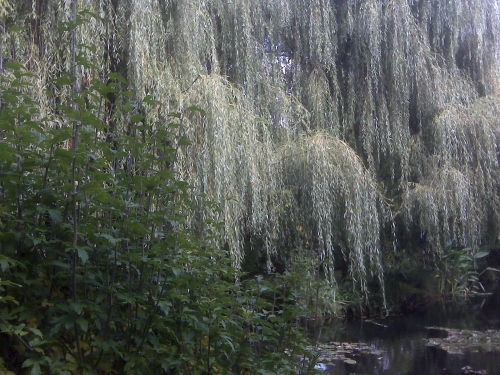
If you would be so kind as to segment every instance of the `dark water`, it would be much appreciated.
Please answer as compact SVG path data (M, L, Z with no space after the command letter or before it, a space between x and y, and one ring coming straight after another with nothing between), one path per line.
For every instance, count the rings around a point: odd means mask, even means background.
M382 319L351 321L334 321L314 330L314 334L319 342L330 342L367 343L378 355L368 354L355 357L356 364L350 365L343 362L336 362L334 367L329 367L329 375L347 375L351 374L362 375L446 375L479 374L500 375L500 352L467 352L463 354L450 354L438 348L426 346L426 339L433 337L446 337L447 332L425 328L432 326L460 329L482 330L491 329L500 329L500 293L487 298L461 299L438 303L409 315Z

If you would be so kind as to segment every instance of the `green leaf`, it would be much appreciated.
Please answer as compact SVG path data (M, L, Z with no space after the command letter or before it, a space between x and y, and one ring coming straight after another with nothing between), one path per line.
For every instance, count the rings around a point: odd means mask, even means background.
M33 238L33 245L36 246L46 241L46 238L43 234L41 237L37 237Z
M116 80L121 83L125 84L128 82L119 74L114 72L110 72L108 76L111 80L112 79Z
M136 299L132 296L127 293L116 293L115 295L117 300L121 303L127 303L125 304L131 303L135 303L136 301Z
M87 332L88 330L88 321L85 319L80 317L76 319L76 323L79 325L82 330L82 331Z
M43 339L43 336L41 331L35 328L31 327L28 329L35 334L37 336Z
M110 243L114 245L121 241L121 239L120 238L116 238L106 233L102 233L97 236L100 237L107 239Z
M9 280L1 280L0 278L0 285L4 286L4 285L8 286L12 286L21 287L21 285L15 283Z
M73 156L73 154L70 150L66 150L60 147L58 147L54 153L56 157L61 159L61 162L64 162L64 160L67 162L72 160ZM66 139L68 138L64 138L64 140Z
M0 266L1 270L5 272L10 266L15 265L21 265L21 263L13 259L7 257L1 254L0 255ZM7 281L3 282L0 282L0 285L2 285L2 283L6 283ZM13 285L17 285L18 286L17 284L13 284Z
M76 77L70 76L64 76L57 78L55 84L58 86L62 86L69 85L73 84L76 80Z
M81 55L78 55L76 58L76 62L80 65L86 68L93 69L98 69L98 66L90 62L88 59Z
M73 97L73 101L74 103L79 105L80 107L84 107L86 104L84 99L80 97Z
M121 92L122 95L126 97L134 97L135 95L136 94L132 91L128 90Z
M173 304L169 301L161 301L159 304L160 309L164 312L164 314L168 316L169 312L170 312L170 308L172 305Z
M62 262L62 261L55 260L51 260L42 263L43 266L53 266L60 267L65 269L69 269L70 268L70 264Z
M41 375L41 370L39 364L39 359L33 358L29 358L23 362L22 367L24 368L33 366L32 367L30 374L33 375Z
M475 259L478 259L488 256L490 252L488 251L480 251L482 252L477 252L474 256Z
M41 371L39 363L35 363L32 368L30 374L33 375L40 375L42 374Z
M15 303L13 304L19 305L19 303L14 297L10 296L2 297L0 295L0 303L1 301L5 302L9 301Z
M13 26L10 26L8 30L10 31L8 32L13 32L24 31L28 29L25 27L20 26L16 25L11 25Z
M101 182L95 181L91 181L81 186L81 190L90 194L103 191L103 183Z
M89 18L93 18L97 20L99 19L98 13L92 12L88 10L82 9L84 10L80 10L79 13L80 16L89 16Z
M116 202L116 201L111 195L106 192L102 192L94 197L94 200L101 203L108 204L108 203L111 204Z
M132 104L128 103L121 105L121 109L126 113L127 113L135 109L135 108Z
M93 370L89 365L86 365L90 367L89 368L85 367L83 369L83 375L96 375L96 372L94 371ZM68 375L71 375L69 372Z
M84 264L87 262L89 257L87 251L85 250L89 248L87 247L79 247L81 246L77 247L78 255L83 265Z
M76 312L77 314L81 314L83 311L83 305L81 303L71 302L70 302L69 306L71 310Z
M52 209L47 209L47 211L52 220L57 224L62 222L63 221L63 217L62 213L58 210Z
M24 65L18 62L12 60L7 62L4 65L5 68L16 71L22 70L26 70L25 69Z
M131 116L130 121L133 123L138 123L142 121L145 117L141 114L135 114Z
M181 269L180 268L172 267L171 266L172 271L177 278L180 275L181 271Z
M206 112L202 109L196 106L191 106L186 109L189 111L194 112L198 112L203 115L206 115Z
M147 96L143 98L143 102L150 105L161 105L162 103L160 101L154 100L152 96L148 95Z
M62 32L69 31L71 31L77 28L78 26L83 24L84 23L89 22L89 20L80 16L77 16L76 21L77 22L64 22L61 27L57 28Z
M187 146L191 145L191 143L187 137L186 136L182 136L179 140L179 145L183 146Z

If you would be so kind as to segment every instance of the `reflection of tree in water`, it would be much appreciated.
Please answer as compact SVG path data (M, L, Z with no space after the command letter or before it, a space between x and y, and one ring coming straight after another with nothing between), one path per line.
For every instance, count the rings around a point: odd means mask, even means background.
M458 300L444 304L436 303L414 315L396 316L383 319L356 321L332 321L322 328L323 340L337 345L324 346L327 348L365 348L356 354L355 350L345 352L341 350L340 355L350 356L356 360L356 365L344 365L341 358L336 362L336 366L329 368L332 375L362 374L381 375L400 373L402 375L438 374L454 375L465 373L479 373L485 369L488 374L498 373L500 366L498 359L498 351L500 347L499 330L490 328L495 324L493 318L498 312L498 296L491 296L485 299ZM483 315L491 318L486 320L482 319ZM437 322L440 326L430 326ZM327 337L329 331L333 334Z

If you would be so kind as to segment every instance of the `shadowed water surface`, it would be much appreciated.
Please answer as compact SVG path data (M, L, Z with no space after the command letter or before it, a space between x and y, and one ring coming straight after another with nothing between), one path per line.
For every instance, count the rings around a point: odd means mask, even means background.
M487 330L500 330L500 293L486 298L458 299L437 303L409 315L370 320L346 321L332 321L314 330L317 341L329 349L341 345L346 359L331 359L335 366L329 366L329 374L334 375L364 374L375 375L446 375L481 374L500 375L500 351L491 351L478 347L468 347L459 355L438 347L429 345L429 338L447 338L451 333L439 328L446 328L456 330L471 330L483 332Z

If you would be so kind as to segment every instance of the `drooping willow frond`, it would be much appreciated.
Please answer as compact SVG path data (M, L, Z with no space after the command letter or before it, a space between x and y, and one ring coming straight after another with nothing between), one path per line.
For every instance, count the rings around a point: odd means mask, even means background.
M220 204L221 211L216 218L224 222L220 243L227 243L237 265L241 264L249 238L257 238L268 258L268 264L287 256L291 247L317 246L323 260L343 253L349 261L351 273L365 287L370 270L380 276L382 244L392 243L390 231L382 229L393 216L398 218L396 232L428 233L428 245L439 255L448 241L472 248L494 241L500 228L497 157L500 68L498 53L500 30L499 9L497 0L258 0L164 0L83 0L78 2L84 21L78 28L81 62L77 71L82 84L96 78L106 84L110 72L123 75L138 99L148 123L160 128L171 112L181 113L194 104L206 113L186 116L179 131L193 143L183 148L176 166L178 175L191 184L199 203L191 225L199 226L212 215L206 204L211 200ZM52 116L59 127L64 125L55 108L69 95L52 83L69 67L68 0L24 0L5 2L15 10L6 16L2 48L4 59L22 59L35 74L33 94L42 105L40 116ZM163 102L162 110L146 111L140 102L146 95ZM418 248L421 244L408 241L404 247ZM116 125L127 127L127 118Z
M406 205L408 222L417 223L421 231L429 233L428 239L436 251L441 252L446 244L452 242L459 246L471 247L474 251L487 241L495 240L487 230L489 225L497 221L499 203L497 191L497 184L499 173L497 154L498 142L498 127L500 111L500 103L498 97L486 97L478 100L469 106L448 108L437 117L426 132L428 154L424 156L426 170L424 174L433 177L423 181L415 188L409 190Z
M314 246L319 247L319 256L322 261L334 258L339 249L349 260L353 277L361 282L362 289L366 290L367 275L371 272L381 277L380 229L386 214L383 201L376 184L369 172L365 169L359 156L344 142L325 133L319 133L312 136L304 136L287 145L280 151L283 167L285 185L294 187L297 208L301 211L305 227L310 228L310 237L316 239Z
M485 226L483 213L476 199L476 187L472 176L465 175L451 166L447 165L440 170L435 178L426 184L419 184L408 191L406 199L406 209L407 221L411 227L412 223L420 230L423 237L434 254L442 255L447 247L454 246L471 248L471 252L476 252L481 242L482 230Z

